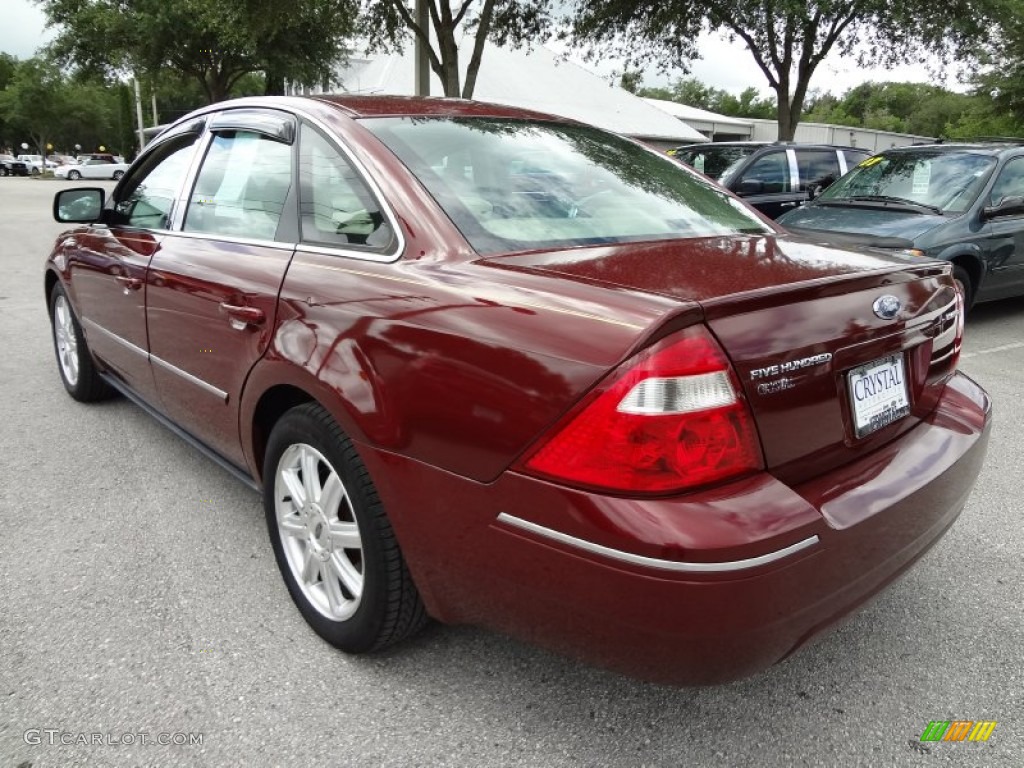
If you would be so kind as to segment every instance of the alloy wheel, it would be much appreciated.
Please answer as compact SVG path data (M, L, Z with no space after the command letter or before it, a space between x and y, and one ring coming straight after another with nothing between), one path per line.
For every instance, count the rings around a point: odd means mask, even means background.
M79 373L79 356L77 338L71 309L65 296L61 295L56 298L53 307L53 328L59 361L62 373L67 383L73 387L77 384Z
M343 621L351 617L359 607L364 587L363 543L350 498L338 472L320 452L308 444L291 444L279 459L274 480L274 502L282 549L293 576L306 599L324 617L333 621Z

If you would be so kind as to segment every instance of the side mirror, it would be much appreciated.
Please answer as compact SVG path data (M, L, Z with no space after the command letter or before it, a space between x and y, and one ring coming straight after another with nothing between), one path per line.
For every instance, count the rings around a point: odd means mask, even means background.
M741 197L762 194L764 191L764 182L759 180L741 180L736 186L735 193Z
M105 191L101 188L79 188L62 190L56 193L53 205L53 216L56 221L63 223L95 223L101 219L103 210Z
M1017 215L1024 214L1024 197L1018 196L1004 197L996 206L987 206L982 209L981 214L982 219L986 220L1003 216Z

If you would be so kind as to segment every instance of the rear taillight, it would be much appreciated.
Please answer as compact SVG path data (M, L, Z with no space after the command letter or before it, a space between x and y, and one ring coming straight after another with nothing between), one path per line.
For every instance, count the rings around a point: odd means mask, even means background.
M524 463L530 473L566 483L626 493L671 493L724 480L764 467L753 420L727 358L704 326L694 326L669 337L643 351L617 369L546 437Z

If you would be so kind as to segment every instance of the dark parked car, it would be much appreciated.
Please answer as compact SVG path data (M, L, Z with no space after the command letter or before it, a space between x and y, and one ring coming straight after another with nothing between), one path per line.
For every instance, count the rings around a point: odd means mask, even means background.
M988 395L956 368L964 325L950 266L830 249L791 238L702 176L637 143L586 126L531 112L461 100L349 97L240 100L211 106L178 121L147 147L107 200L97 187L60 191L53 206L58 220L82 224L59 238L45 266L45 286L60 377L71 396L84 402L120 391L262 494L270 537L286 586L305 619L324 639L351 653L380 649L417 631L427 618L491 626L641 677L703 684L739 678L777 662L881 590L927 551L956 519L982 465L991 420Z
M828 145L756 142L725 142L682 146L669 152L673 157L716 180L767 216L774 219L808 200L815 193L826 187L871 154L861 149Z
M890 149L862 163L812 203L787 214L779 223L813 239L882 249L911 260L942 259L954 264L954 277L963 289L967 308L976 302L1024 294L1024 148L1022 144L947 144Z
M30 172L29 166L11 155L4 154L0 154L0 176L28 176Z

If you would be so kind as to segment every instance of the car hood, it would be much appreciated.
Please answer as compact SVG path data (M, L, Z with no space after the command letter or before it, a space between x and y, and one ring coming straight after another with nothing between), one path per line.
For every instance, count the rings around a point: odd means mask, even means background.
M773 235L728 236L580 248L492 257L486 260L493 266L534 271L555 272L568 277L607 284L648 293L666 295L679 300L703 302L740 294L769 292L794 283L828 282L871 269L890 269L895 265L905 266L905 262L879 254L870 254L811 243L799 238Z
M784 227L807 236L816 236L820 233L841 233L850 237L831 238L836 241L883 247L910 247L915 239L950 220L947 216L862 207L811 204L788 212L777 220Z

